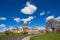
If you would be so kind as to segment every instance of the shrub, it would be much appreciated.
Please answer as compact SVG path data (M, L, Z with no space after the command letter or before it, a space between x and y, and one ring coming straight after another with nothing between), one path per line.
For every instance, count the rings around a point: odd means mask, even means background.
M9 35L9 31L5 31L5 34L8 35Z

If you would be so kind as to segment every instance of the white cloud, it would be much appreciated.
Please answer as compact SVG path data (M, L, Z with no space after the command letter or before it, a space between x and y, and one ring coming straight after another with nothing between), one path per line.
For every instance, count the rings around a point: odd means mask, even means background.
M12 25L9 30L12 30L14 27Z
M14 21L19 22L20 22L20 18L14 18Z
M2 28L2 30L0 32L4 32L8 30L9 29L7 29L5 24L0 24L0 28Z
M19 28L23 28L21 27L23 26L19 27Z
M31 16L25 19L21 19L24 21L31 21L31 19L35 18Z
M40 16L42 16L47 13L48 15L51 11L44 12L44 11L40 13Z
M23 21L25 23L29 22L36 17L30 16L27 18L21 18L23 19L18 18L14 18L14 21L18 22Z
M30 17L23 19L21 20L25 22L24 23L30 22L31 20L35 18L35 17L30 16Z
M45 14L45 12L41 12L40 14L41 16Z
M8 30L6 27L4 28L3 28L2 32L4 32Z
M43 26L37 28L40 30L44 30L45 28L46 27L41 27Z
M60 22L60 16L55 19L59 22Z
M0 20L6 20L8 19L4 17L0 17Z
M3 28L7 25L4 24L0 24L0 28Z
M51 19L55 19L54 16L50 16L46 18L46 22L47 22Z
M26 5L27 6L22 9L21 10L22 13L27 14L33 14L37 9L38 8L34 5L30 4L30 2L27 2Z

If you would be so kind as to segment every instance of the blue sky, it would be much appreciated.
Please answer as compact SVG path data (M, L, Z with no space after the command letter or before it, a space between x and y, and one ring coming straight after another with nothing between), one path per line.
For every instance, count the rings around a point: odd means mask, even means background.
M18 27L23 26L23 21L18 22L18 24L15 20L14 22L14 18L21 18L19 19L27 18L31 16L36 17L34 18L30 21L28 22L31 22L27 24L31 27L36 26L38 27L39 26L45 27L46 23L46 19L47 17L52 15L52 16L56 17L60 16L60 0L0 0L0 17L4 17L8 19L4 20L0 20L0 25L3 24L7 25L6 26L6 28L10 28L11 26ZM26 14L20 11L26 6L27 1L28 2L31 2L29 3L37 7L37 9L31 14ZM0 27L0 29L1 29L1 28Z

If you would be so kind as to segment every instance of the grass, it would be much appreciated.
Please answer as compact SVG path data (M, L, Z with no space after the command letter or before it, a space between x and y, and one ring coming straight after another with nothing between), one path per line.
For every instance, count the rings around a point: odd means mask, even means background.
M0 40L3 39L13 37L20 36L22 35L15 35L17 34L9 35L4 34L0 35Z
M47 34L35 36L30 38L30 40L60 40L60 33L45 33Z
M27 34L27 32L15 33L11 33L8 31L4 34L0 34L0 40L3 39L12 37L16 37L19 36L17 37L23 36Z

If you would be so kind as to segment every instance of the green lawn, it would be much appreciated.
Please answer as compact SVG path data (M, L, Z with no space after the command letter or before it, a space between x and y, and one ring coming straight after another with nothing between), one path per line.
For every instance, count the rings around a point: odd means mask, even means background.
M22 36L20 35L15 35L17 34L10 35L2 34L1 36L0 34L0 39L10 38L11 37Z
M23 36L27 34L27 32L15 33L13 33L8 31L4 34L0 34L0 40L3 39L12 37L16 37L19 36L17 37Z
M47 34L35 36L30 38L30 40L60 40L60 33L45 33Z

